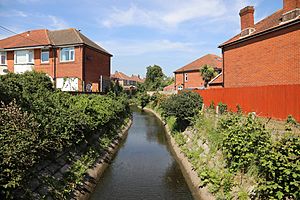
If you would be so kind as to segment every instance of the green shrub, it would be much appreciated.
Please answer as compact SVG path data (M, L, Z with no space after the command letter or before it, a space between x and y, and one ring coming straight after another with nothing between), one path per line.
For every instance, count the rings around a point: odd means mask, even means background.
M294 136L290 134L286 134L283 138L273 144L269 151L262 155L259 160L259 170L260 176L259 181L259 185L257 189L258 193L260 199L300 199L300 189L299 191L300 183L300 140L299 136Z
M229 168L233 171L242 170L242 172L247 172L249 166L253 163L257 164L260 157L265 154L270 146L270 135L263 125L255 118L251 114L245 119L242 117L233 115L229 117L227 122L223 121L221 126L223 126L224 133L223 146L223 151L227 163Z
M143 109L150 101L150 97L145 91L143 94L142 92L139 96L140 105L142 108Z
M39 156L37 153L43 147L39 145L38 124L34 119L32 115L28 114L27 112L23 112L21 108L17 106L15 102L10 102L7 106L3 105L0 108L0 176L0 187L1 191L0 194L7 196L9 194L7 191L12 189L17 188L27 172L27 170L35 164L39 160Z
M227 112L227 105L222 103L221 101L219 104L218 102L219 114L221 114L221 115Z
M30 168L39 161L47 157L54 157L58 152L81 143L88 143L91 135L101 132L103 137L107 135L117 133L115 131L129 114L129 107L128 102L124 96L115 97L94 95L85 95L73 96L68 93L63 92L54 89L51 81L44 73L29 72L22 74L11 74L0 76L0 99L3 103L0 109L0 185L0 195L10 196L16 187L21 188L26 186L26 177L30 172Z
M195 93L191 92L182 92L182 93L175 95L171 96L161 103L162 115L165 119L172 116L176 117L177 121L179 125L181 124L186 127L188 125L189 125L195 115L199 112L202 107L202 103L203 103L202 97Z

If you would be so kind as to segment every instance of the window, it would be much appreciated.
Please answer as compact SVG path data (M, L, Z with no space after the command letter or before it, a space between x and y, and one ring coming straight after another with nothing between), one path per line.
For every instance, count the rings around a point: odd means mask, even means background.
M185 82L189 81L188 80L188 74L186 73L185 72L184 77Z
M49 50L48 49L44 49L44 51L42 48L41 55L41 63L49 63Z
M74 61L75 59L75 52L74 47L71 47L67 48L61 48L60 53L60 61L65 62L70 61Z
M6 65L6 59L7 55L6 52L0 52L1 60L0 66L1 65Z
M19 51L15 51L15 56L14 58L15 64L33 64L34 62L34 54L33 50L21 50Z

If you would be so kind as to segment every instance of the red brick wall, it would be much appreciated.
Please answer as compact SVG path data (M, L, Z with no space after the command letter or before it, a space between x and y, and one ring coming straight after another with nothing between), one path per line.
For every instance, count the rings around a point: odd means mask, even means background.
M287 12L293 10L298 7L299 9L300 5L300 0L284 0L283 3L284 12Z
M100 52L88 47L85 47L85 74L85 82L86 84L91 83L93 84L93 91L99 91L99 80L101 75L103 76L110 77L110 56L101 52Z
M41 63L41 49L35 49L34 52L34 67L36 71L39 71L43 72L47 74L53 78L54 77L53 60L53 51L51 48L49 51L49 63Z
M300 35L299 24L286 29L274 32L267 35L228 47L224 47L224 79L225 87L237 87L252 86L275 85L296 84L300 84Z
M214 101L215 106L220 102L224 103L228 106L229 110L236 111L236 106L240 105L243 111L247 113L250 112L256 112L257 115L265 117L269 117L277 119L286 119L288 115L292 115L296 120L300 122L300 84L296 85L287 85L265 86L253 87L231 88L200 90L194 91L200 94L203 98L205 106L209 106L212 101Z
M192 88L199 88L203 86L204 86L204 82L201 75L199 71L194 71L196 72L187 72L188 76L188 78L187 82L184 82L184 74L186 73L177 73L175 74L176 84L177 86L179 85L183 85L183 81L184 83L184 87L185 89ZM175 88L178 89L177 87Z

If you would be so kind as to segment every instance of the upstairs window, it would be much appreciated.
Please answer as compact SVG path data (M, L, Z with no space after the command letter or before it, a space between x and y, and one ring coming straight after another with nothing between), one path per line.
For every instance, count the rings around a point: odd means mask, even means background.
M74 47L69 47L67 48L61 48L60 51L60 61L63 62L74 61L75 59L75 52Z
M33 64L34 62L34 51L32 50L22 50L18 51L15 51L14 58L15 64Z
M49 50L47 49L42 49L41 54L41 63L49 63Z
M189 81L188 80L188 74L186 73L185 72L184 77L185 82Z
M0 62L1 62L0 65L6 65L7 64L6 59L7 61L7 53L5 52L0 52L1 59Z

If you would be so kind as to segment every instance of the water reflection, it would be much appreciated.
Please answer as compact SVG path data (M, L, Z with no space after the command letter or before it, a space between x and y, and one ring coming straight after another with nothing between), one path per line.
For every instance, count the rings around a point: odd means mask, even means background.
M133 115L133 124L129 131L128 137L110 166L105 172L98 185L91 199L95 200L98 199L120 199L137 200L141 199L145 200L162 199L172 199L181 200L192 199L192 196L184 179L179 167L167 148L165 135L163 126L157 118L152 114L140 111L135 109Z

